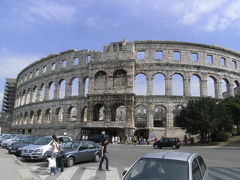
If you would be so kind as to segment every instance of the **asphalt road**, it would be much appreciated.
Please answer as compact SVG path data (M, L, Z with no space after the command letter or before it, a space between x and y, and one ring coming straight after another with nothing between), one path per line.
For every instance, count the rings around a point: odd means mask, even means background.
M151 146L136 146L128 145L130 146L118 145L109 145L108 151L108 155L110 162L110 167L111 171L97 171L98 163L92 162L83 163L77 164L70 168L65 168L65 172L61 173L60 172L53 176L49 175L49 169L47 166L46 162L40 162L42 161L34 162L35 161L25 162L21 161L21 158L15 158L14 155L8 155L6 150L0 149L0 158L4 158L0 161L1 168L0 169L0 174L4 174L4 180L15 180L11 178L14 178L19 180L24 179L59 180L119 180L122 176L122 172L132 165L136 160L145 154L150 152L167 151L172 149L155 149ZM181 147L180 151L196 152L200 154L204 159L209 169L209 180L240 180L240 158L239 154L240 150L240 147L195 147L197 146L192 147ZM6 163L3 163L3 159Z

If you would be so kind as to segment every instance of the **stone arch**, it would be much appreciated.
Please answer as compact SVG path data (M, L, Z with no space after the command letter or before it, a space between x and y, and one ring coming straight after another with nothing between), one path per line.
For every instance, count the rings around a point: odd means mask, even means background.
M62 78L59 82L59 98L62 99L65 97L66 82L64 79L63 79Z
M106 112L105 107L103 104L96 104L93 109L93 121L104 121L106 116Z
M111 120L113 122L121 122L126 121L126 112L127 114L126 106L122 103L116 103L112 106L111 110L112 114L111 112L112 117Z
M227 97L229 93L230 89L229 88L229 80L225 78L221 79L221 92L223 97Z
M40 92L39 96L40 94L39 101L43 101L44 100L45 90L45 85L43 82L42 85L40 87Z
M176 105L173 109L173 126L176 127L180 127L181 125L179 121L178 121L176 117L178 116L183 108L183 105Z
M210 75L207 79L207 84L208 96L215 97L216 97L217 83L217 81L215 77L211 76Z
M77 119L77 108L73 106L70 106L68 109L68 113L70 121L76 121Z
M25 103L25 91L26 93L25 89L22 93L21 100L21 105L24 105Z
M82 108L81 115L81 122L87 122L88 118L87 120L88 116L88 107L86 106Z
M138 95L147 95L147 77L144 73L140 73L136 75L135 78L135 94Z
M33 93L31 102L35 103L37 99L38 90L37 86L34 86L33 90L32 94Z
M63 108L62 107L58 107L56 110L56 114L57 120L58 121L62 122L63 120Z
M50 100L54 99L55 87L54 81L52 81L50 82L48 88L49 86L49 100Z
M49 109L46 109L45 113L46 123L51 123L52 113L52 112L51 108L47 108Z
M20 115L20 123L18 124L22 125L23 123L23 116L21 112Z
M30 124L33 124L34 122L34 111L32 109L30 112Z
M95 91L101 90L105 90L107 86L107 73L104 71L99 71L95 74L94 83L94 87Z
M155 75L154 73L153 80L153 95L165 95L165 82L166 76L164 74L160 73L156 73Z
M240 87L239 89L240 85L239 83L236 79L233 83L234 95L238 94L240 91Z
M113 76L113 87L116 89L121 90L121 89L125 90L127 85L127 72L125 70L121 69L118 69L114 71Z
M26 104L29 104L30 102L31 89L29 87L27 92L26 99Z
M37 112L37 122L38 124L42 123L42 110L40 108Z
M180 73L174 73L172 76L172 94L176 96L183 96L184 94L184 76Z
M84 86L84 95L86 96L88 94L89 88L89 78L87 77L85 77L83 82Z
M138 127L146 127L147 123L147 110L145 106L141 104L140 104L136 106L135 111L135 126Z
M161 105L156 105L154 109L154 127L166 127L166 121L167 111L165 107Z
M72 78L70 82L71 88L71 96L78 96L79 88L79 79L77 77L73 77L75 78Z
M199 96L200 98L201 92L200 94L201 90L201 79L199 75L197 74L192 74L190 77L190 84L191 96Z
M28 113L27 110L24 114L24 123L22 124L27 124L28 122Z

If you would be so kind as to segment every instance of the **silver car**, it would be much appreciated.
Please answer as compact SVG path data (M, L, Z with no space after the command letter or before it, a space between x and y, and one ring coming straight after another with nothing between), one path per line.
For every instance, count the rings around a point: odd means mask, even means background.
M170 151L166 152L151 153L146 155L142 157L133 164L128 171L123 172L123 176L122 180L179 180L207 180L208 174L208 170L204 161L202 157L196 153Z

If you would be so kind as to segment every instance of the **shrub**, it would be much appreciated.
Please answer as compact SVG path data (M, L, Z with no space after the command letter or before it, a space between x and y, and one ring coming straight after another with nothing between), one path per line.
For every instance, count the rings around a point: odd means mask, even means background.
M220 132L216 134L212 135L212 141L227 141L231 136L231 134L227 132L223 131L221 132Z

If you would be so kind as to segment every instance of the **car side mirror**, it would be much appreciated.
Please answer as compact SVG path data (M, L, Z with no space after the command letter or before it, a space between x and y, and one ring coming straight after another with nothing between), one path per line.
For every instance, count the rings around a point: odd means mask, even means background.
M127 171L125 171L127 170L123 171L122 175L124 176L125 175Z

